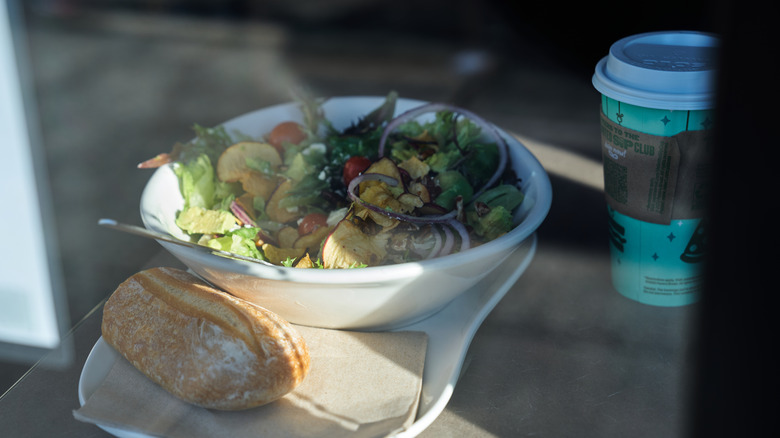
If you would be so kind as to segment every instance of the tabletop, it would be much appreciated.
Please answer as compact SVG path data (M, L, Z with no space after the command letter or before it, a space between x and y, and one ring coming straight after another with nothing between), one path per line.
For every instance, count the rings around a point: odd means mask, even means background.
M598 94L590 85L590 73L574 60L579 44L556 52L552 33L531 42L502 33L478 32L456 42L406 36L389 40L374 32L362 39L349 32L320 34L317 25L291 30L275 25L242 21L227 32L224 21L159 14L145 15L100 11L99 16L51 9L35 18L31 36L41 93L43 123L50 142L51 171L62 230L91 227L104 215L137 222L137 200L148 176L133 169L136 163L166 149L177 139L186 138L193 123L219 122L252 109L288 99L280 89L292 79L332 95L383 94L394 87L402 97L455 101L514 133L544 165L552 181L553 201L549 215L537 232L538 244L532 263L481 325L470 345L460 378L445 410L420 437L522 436L671 437L687 435L698 305L664 308L644 305L622 297L611 285L607 222L599 144ZM70 293L86 299L71 302L73 361L62 369L36 364L0 397L0 432L9 437L60 437L109 436L97 427L74 420L72 413L79 405L77 393L80 372L90 350L99 337L103 300L125 277L150 266L183 266L153 242L92 230L84 233L64 233L62 247L74 251L65 257ZM491 50L473 49L473 40L494 43ZM93 260L84 255L85 246L97 250ZM123 251L121 260L111 259L117 247ZM103 61L99 70L91 68L93 60ZM82 182L78 187L64 183L73 180ZM87 147L112 143L112 148Z
M675 308L656 308L628 300L611 288L607 242L594 238L582 239L575 235L584 227L604 228L606 206L598 188L551 173L555 198L549 217L538 231L538 249L529 267L479 328L468 351L462 373L446 409L420 436L441 437L541 435L550 436L685 436L689 391L687 376L692 370L692 327L697 305ZM100 428L74 420L71 412L78 407L77 389L81 367L100 334L101 308L100 304L73 328L74 362L64 370L36 366L0 399L0 425L13 436L107 436ZM548 167L566 170L559 152L548 152L542 145L526 142L542 161L559 158ZM182 266L173 257L161 251L144 266Z

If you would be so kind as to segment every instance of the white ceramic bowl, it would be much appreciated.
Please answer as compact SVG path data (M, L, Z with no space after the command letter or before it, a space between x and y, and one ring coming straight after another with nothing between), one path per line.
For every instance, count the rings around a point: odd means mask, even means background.
M546 217L551 204L552 193L548 175L535 157L513 137L501 131L508 143L512 164L521 181L526 198L515 216L517 225L512 231L489 243L462 252L422 262L344 270L306 269L286 268L230 259L165 242L159 242L194 272L219 288L271 310L293 323L324 328L374 330L397 328L420 320L434 313L489 274L520 243L530 238ZM174 223L176 213L184 206L177 179L170 165L157 169L144 189L141 200L141 218L147 229L171 234L182 239L188 238ZM290 103L254 111L223 123L228 131L237 130L247 135L261 137L278 123L287 120L301 120L298 104ZM385 97L344 97L330 99L323 105L327 118L338 128L345 127L381 104ZM396 115L424 103L420 101L398 99Z

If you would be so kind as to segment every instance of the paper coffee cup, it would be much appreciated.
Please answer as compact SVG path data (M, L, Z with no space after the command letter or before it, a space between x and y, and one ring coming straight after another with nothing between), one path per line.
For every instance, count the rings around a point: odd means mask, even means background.
M660 306L680 306L695 302L700 298L707 247L706 202L709 196L711 139L714 120L714 88L719 38L710 34L687 31L665 31L640 34L621 39L611 46L609 54L598 63L592 82L601 95L601 120L605 191L608 207L613 286L624 296L643 303Z

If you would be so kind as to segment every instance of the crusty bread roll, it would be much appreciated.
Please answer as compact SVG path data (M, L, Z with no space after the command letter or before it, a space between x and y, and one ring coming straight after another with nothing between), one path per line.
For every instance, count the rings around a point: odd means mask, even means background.
M174 268L153 268L134 275L121 284L105 303L102 324L102 337L139 370L152 380L177 397L190 403L207 408L223 410L240 410L266 404L285 395L302 382L309 370L310 359L304 340L291 325L274 313L215 289L191 274Z

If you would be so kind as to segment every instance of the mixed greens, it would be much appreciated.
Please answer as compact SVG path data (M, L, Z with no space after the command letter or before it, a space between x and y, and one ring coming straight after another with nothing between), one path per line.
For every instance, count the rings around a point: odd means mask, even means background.
M174 145L172 150L138 165L142 168L153 168L170 163L179 180L184 205L175 222L199 244L284 266L302 268L351 268L417 261L459 252L499 237L513 228L512 213L525 199L509 162L506 142L493 126L466 110L443 104L426 104L394 117L397 95L392 91L381 105L344 129L336 129L324 115L321 99L299 98L303 122L282 122L261 138L253 138L241 133L228 133L224 127L205 128L195 125L195 140Z

